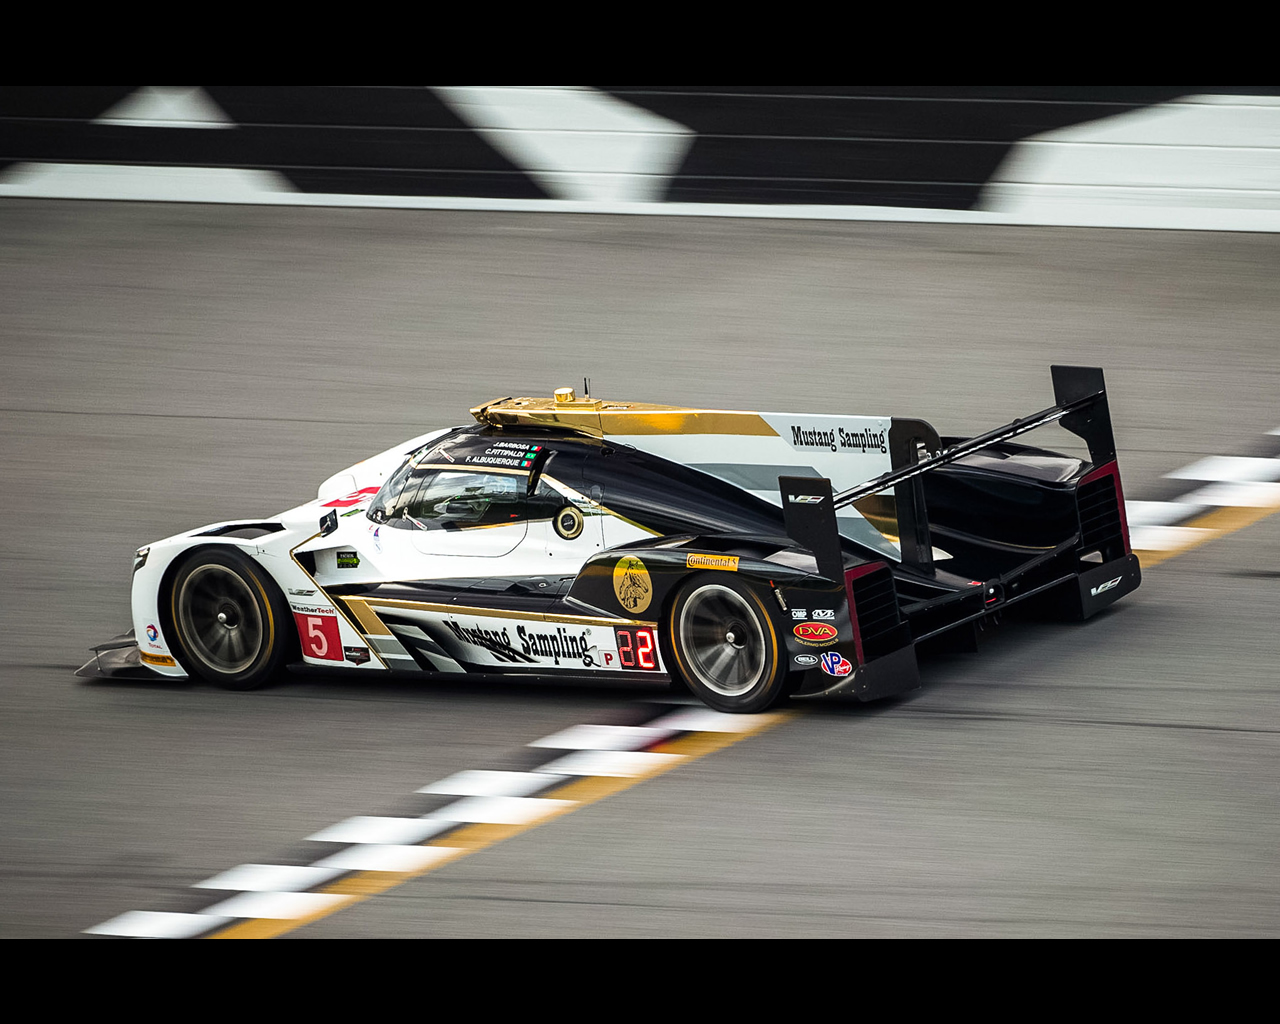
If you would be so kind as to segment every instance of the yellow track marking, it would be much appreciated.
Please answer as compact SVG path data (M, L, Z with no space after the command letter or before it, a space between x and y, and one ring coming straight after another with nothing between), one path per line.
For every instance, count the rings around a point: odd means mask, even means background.
M1176 548L1152 551L1135 549L1144 568L1153 567L1180 555L1184 554L1209 542L1238 531L1280 511L1280 505L1253 507L1232 506L1215 509L1179 526L1206 531L1202 535L1194 537Z
M599 776L567 777L565 784L541 795L551 799L574 802L532 822L521 824L470 824L422 845L457 850L455 854L414 872L356 872L317 891L328 894L345 895L348 899L302 918L290 919L250 919L230 925L206 937L217 939L264 939L283 935L419 877L471 854L613 795L689 762L761 733L796 715L793 710L761 714L752 728L741 732L695 732L651 748L651 752L682 755L686 760L665 762L640 776L626 777Z

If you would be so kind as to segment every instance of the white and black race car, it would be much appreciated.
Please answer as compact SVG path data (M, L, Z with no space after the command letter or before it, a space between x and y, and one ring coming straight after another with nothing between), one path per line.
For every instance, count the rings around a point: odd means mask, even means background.
M99 646L81 673L192 676L232 689L258 688L289 665L343 667L355 673L624 678L685 684L710 706L727 712L757 712L786 696L879 698L919 686L915 644L943 633L962 638L1010 604L1036 597L1068 617L1085 618L1138 587L1141 571L1130 549L1102 371L1054 366L1055 406L972 439L942 438L924 421L891 417L714 411L595 400L562 388L552 399L506 398L472 408L475 423L417 437L325 480L315 500L269 519L216 524L153 543L136 552L132 592L133 631ZM1087 441L1089 461L1013 443L1012 438L1055 420Z

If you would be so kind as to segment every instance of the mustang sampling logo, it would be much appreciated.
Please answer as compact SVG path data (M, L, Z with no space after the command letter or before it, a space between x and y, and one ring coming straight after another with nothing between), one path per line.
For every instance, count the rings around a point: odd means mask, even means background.
M632 556L625 556L616 563L612 577L615 594L620 604L630 613L637 614L646 610L652 598L652 582L648 571L640 559Z
M579 661L588 668L600 664L600 656L597 648L589 642L589 628L578 635L571 634L563 627L557 627L555 633L536 632L521 625L516 625L516 631L526 655L553 659L555 665L559 665L562 658Z
M799 448L829 448L831 452L846 451L858 451L864 454L869 451L887 452L886 432L867 429L852 432L838 426L831 430L807 429L792 424L792 446Z
M460 641L490 651L499 661L532 663L535 659L528 654L518 651L513 647L508 629L486 629L477 624L470 628L463 626L449 618L444 623Z

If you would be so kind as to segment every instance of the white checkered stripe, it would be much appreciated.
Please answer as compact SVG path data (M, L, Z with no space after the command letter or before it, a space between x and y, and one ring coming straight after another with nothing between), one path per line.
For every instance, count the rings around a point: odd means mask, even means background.
M410 876L431 870L469 852L449 845L450 832L474 824L529 826L575 809L579 801L557 798L556 791L586 776L639 779L664 771L686 760L686 756L650 749L672 740L699 733L748 733L771 715L725 715L700 706L653 704L640 725L577 725L530 743L525 751L543 755L544 762L529 770L464 770L419 788L414 799L456 798L421 814L355 816L308 835L303 844L315 854L306 864L243 864L193 884L193 894L208 892L204 905L190 912L129 911L86 930L87 935L146 938L201 938L242 921L254 919L300 920L322 915L363 897L324 890L354 872L385 872Z
M1197 524L1203 516L1218 509L1280 509L1280 427L1269 431L1262 444L1263 454L1252 456L1209 456L1168 474L1165 479L1177 484L1168 488L1175 495L1165 500L1130 500L1125 503L1132 550L1159 555L1174 553L1212 538L1219 531Z

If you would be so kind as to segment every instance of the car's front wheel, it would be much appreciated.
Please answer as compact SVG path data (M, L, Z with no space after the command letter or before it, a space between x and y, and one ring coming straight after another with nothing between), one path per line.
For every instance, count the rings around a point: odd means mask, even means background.
M264 685L282 668L293 637L289 631L289 611L278 588L257 563L233 549L217 548L194 552L181 563L173 579L171 594L171 622L187 668L192 674L221 687L245 691Z
M778 701L786 692L788 673L785 654L770 609L755 589L723 574L705 574L691 578L679 591L673 603L667 628L669 644L678 670L691 690L711 707L725 712L748 713L763 711Z

